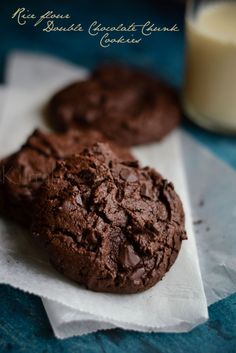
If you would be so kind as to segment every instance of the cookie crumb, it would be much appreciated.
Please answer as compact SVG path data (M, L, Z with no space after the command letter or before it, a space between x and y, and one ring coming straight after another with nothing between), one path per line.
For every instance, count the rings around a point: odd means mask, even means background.
M199 202L199 207L203 207L205 203L205 202L202 198Z
M199 225L203 223L203 220L200 219L193 222L194 225Z

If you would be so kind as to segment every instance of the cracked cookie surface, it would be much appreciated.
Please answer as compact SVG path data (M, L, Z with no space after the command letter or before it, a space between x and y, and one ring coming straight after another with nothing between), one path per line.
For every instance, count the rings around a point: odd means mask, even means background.
M54 169L57 161L80 152L87 146L96 142L108 141L101 133L91 130L87 131L83 130L70 131L64 134L56 133L46 133L36 130L27 140L20 150L12 155L3 160L0 164L1 171L0 190L0 207L2 212L7 215L25 225L29 225L31 221L32 209L34 205L35 195L38 189L42 183ZM134 159L127 149L115 145L111 142L111 146L119 158L131 160Z
M160 280L173 264L179 252L182 240L186 237L182 204L172 185L153 169L147 167L142 169L135 161L122 162L114 158L114 154L106 144L97 144L86 149L80 154L64 161L60 162L51 176L41 187L38 199L32 231L33 237L44 246L54 267L63 274L92 290L97 291L120 293L134 293L146 290Z
M112 140L122 145L131 146L160 140L179 124L181 116L180 105L175 91L170 87L157 78L138 70L120 66L104 66L94 71L89 79L85 81L76 82L66 87L53 96L49 104L49 115L53 125L59 129L64 130L71 126L88 127L99 130Z

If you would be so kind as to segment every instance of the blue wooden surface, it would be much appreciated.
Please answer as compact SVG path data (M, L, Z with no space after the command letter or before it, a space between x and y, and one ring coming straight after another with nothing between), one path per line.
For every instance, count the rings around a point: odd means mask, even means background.
M183 26L183 7L167 1L161 2L157 0L135 1L121 0L113 5L111 1L44 1L36 2L12 0L0 3L0 62L1 76L3 80L4 65L5 59L8 53L15 49L19 49L49 53L66 59L72 62L90 67L105 60L117 60L140 65L151 70L160 72L165 79L180 87L183 76L184 43ZM145 334L116 329L61 341L54 338L53 334L40 299L7 286L1 285L0 290L1 309L0 314L0 352L43 352L110 352L114 353L129 352L155 352L159 353L176 352L200 352L205 353L236 352L236 294L211 306L209 310L210 318L208 322L185 334ZM18 27L10 18L12 11L22 5L36 13L52 10L71 13L75 22L81 22L85 25L94 20L109 24L128 23L135 21L141 23L147 20L151 20L160 25L170 25L177 22L181 31L173 34L157 34L145 39L140 46L123 45L104 49L100 47L96 38L88 38L88 34L68 33L44 33L29 26ZM236 168L236 138L225 137L207 132L186 121L182 124L186 130L234 168Z

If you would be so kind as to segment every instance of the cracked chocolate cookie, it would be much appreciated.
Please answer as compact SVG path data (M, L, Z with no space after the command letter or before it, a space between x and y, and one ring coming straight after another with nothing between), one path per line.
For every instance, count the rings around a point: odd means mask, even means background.
M77 82L65 88L59 92L51 99L48 109L50 119L57 128L61 130L65 130L72 125L82 127L89 127L100 131L112 140L122 145L131 146L160 140L179 124L181 116L180 105L175 91L160 80L140 71L120 66L105 66L95 71L88 80Z
M49 179L42 186L40 190L32 230L33 237L46 249L51 262L57 270L66 276L94 291L121 293L135 293L148 289L161 279L173 264L179 252L182 240L186 238L183 209L182 204L171 183L163 179L161 175L151 168L141 168L136 161L124 162L115 159L113 153L106 144L97 144L86 149L79 155L58 163L57 167Z
M31 221L32 210L35 199L35 194L42 183L55 168L57 160L69 157L73 154L81 152L87 145L100 141L108 141L102 134L96 131L74 131L70 131L65 134L53 133L46 133L36 130L28 139L20 150L4 160L0 164L1 173L0 188L0 210L5 214L25 225L29 225ZM125 161L134 159L127 149L121 148L111 142L111 147L118 157Z

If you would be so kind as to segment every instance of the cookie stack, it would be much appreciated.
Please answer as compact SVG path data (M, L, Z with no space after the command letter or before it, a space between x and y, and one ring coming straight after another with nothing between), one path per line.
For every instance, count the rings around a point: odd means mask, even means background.
M46 133L38 130L34 131L19 151L1 161L0 208L3 215L16 221L31 229L32 236L46 251L53 266L67 277L95 291L122 293L135 293L148 289L161 279L173 264L180 249L182 240L186 238L183 206L172 185L156 171L148 167L142 168L126 147L160 140L180 122L180 109L175 92L159 80L139 71L124 67L109 66L96 69L88 80L75 83L58 92L51 100L48 107L48 117L58 132Z

